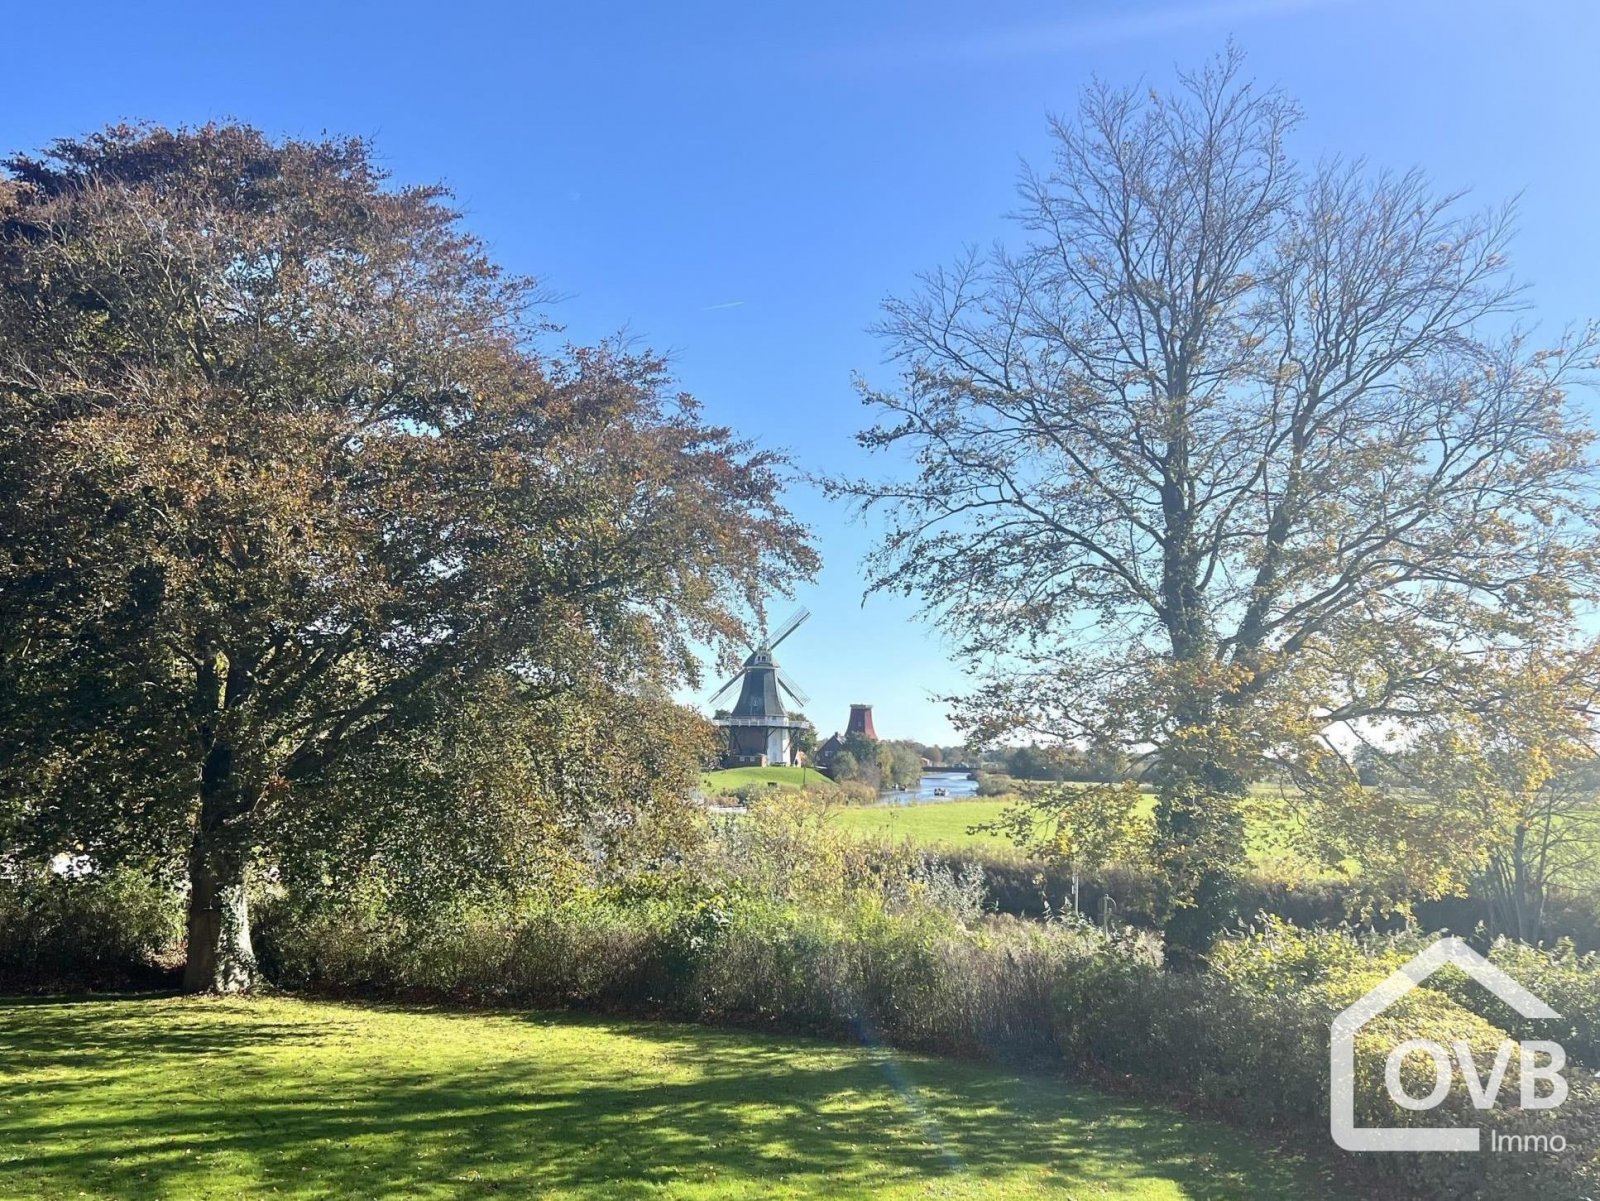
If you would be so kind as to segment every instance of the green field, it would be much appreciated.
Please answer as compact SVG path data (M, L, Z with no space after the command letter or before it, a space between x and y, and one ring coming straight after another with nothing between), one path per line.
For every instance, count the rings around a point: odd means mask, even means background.
M832 817L840 826L863 834L910 841L919 847L938 848L1018 849L1004 835L989 831L971 832L971 827L997 821L1003 811L1019 802L1015 796L969 800L943 801L903 806L882 805L842 808ZM1296 873L1312 877L1321 873L1299 861L1289 848L1288 833L1280 822L1263 822L1250 826L1247 837L1249 853L1254 863L1293 863ZM1154 815L1155 797L1146 793L1141 807L1146 816ZM1264 794L1267 786L1257 787Z
M1345 1197L1310 1169L1219 1125L1061 1084L917 1056L664 1024L519 1013L489 1014L299 1002L155 998L0 1002L0 1196L38 1198L534 1198L979 1197L1239 1201Z
M838 809L832 819L842 827L865 834L887 837L896 841L908 840L919 846L954 848L961 847L1012 848L1013 844L1003 835L991 832L971 833L970 827L995 821L1003 811L1016 803L1015 798L943 801L907 806L879 805Z
M738 768L701 774L702 787L708 794L719 795L749 786L763 786L769 784L798 789L804 787L830 789L834 787L833 782L813 768L773 766Z

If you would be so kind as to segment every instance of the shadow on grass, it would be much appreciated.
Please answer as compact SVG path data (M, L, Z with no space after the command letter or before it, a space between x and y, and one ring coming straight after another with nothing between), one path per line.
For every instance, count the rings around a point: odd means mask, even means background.
M310 1196L639 1195L759 1195L768 1190L866 1198L894 1188L968 1196L1003 1182L1064 1195L1188 1197L1206 1201L1325 1197L1304 1170L1221 1128L1047 1080L874 1050L645 1022L272 1002L127 1001L97 1004L0 1002L0 1194L50 1196L89 1192L136 1199L255 1192Z

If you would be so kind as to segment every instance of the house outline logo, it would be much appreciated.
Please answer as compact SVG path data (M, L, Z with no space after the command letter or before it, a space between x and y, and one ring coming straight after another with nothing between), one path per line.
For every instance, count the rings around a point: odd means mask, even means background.
M1442 937L1338 1015L1332 1024L1330 1051L1330 1127L1335 1144L1349 1151L1479 1151L1482 1132L1476 1128L1356 1127L1354 1110L1355 1072L1355 1041L1358 1030L1449 963L1455 966L1526 1019L1555 1019L1559 1014L1457 937Z

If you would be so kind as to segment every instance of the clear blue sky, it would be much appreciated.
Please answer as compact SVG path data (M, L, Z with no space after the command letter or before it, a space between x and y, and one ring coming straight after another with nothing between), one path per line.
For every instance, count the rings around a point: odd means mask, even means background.
M762 3L447 3L205 5L124 1L7 5L5 81L0 91L0 148L28 149L123 118L182 124L233 116L282 134L369 134L398 180L445 180L500 260L566 296L551 314L583 342L624 330L672 354L680 377L711 414L819 469L867 467L849 439L863 417L850 384L853 370L883 381L882 350L865 331L881 298L969 243L1003 234L1019 158L1045 156L1044 114L1069 108L1088 76L1167 82L1173 63L1195 64L1233 35L1249 54L1251 74L1294 92L1308 113L1297 147L1308 157L1364 155L1379 166L1422 166L1442 188L1468 188L1484 203L1522 194L1516 261L1548 326L1600 314L1600 72L1600 5L1590 0L1084 0L1043 3ZM820 581L799 594L816 615L779 658L814 698L808 711L825 733L843 722L849 701L875 702L879 734L945 741L951 731L932 695L962 687L939 642L898 600L861 601L858 562L873 536L802 489L793 504L814 529L826 563Z

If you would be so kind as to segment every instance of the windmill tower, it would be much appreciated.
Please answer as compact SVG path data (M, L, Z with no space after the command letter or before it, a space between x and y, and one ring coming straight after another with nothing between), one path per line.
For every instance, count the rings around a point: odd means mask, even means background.
M736 674L709 698L713 708L738 685L738 698L728 713L713 720L728 733L728 748L725 760L728 766L787 765L794 759L793 733L811 726L802 719L790 718L783 705L784 693L800 706L810 700L787 676L773 659L773 650L811 616L803 607L757 645Z
M846 731L847 736L851 734L858 734L864 737L875 741L877 737L872 716L872 704L852 704Z

